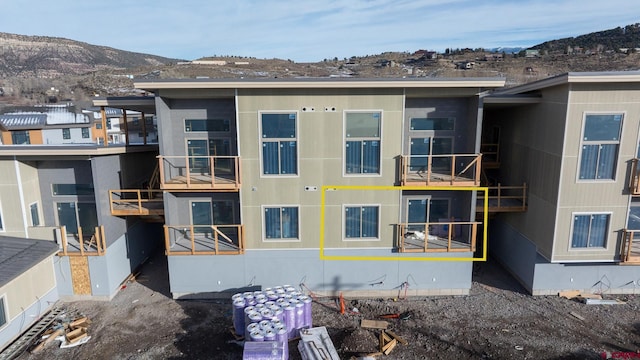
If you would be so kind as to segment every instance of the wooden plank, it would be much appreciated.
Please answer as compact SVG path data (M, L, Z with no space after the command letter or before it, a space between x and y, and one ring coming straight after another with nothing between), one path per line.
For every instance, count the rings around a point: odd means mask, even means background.
M578 314L574 312L570 312L569 314L582 321L584 321L584 317L583 317Z
M77 329L72 331L66 334L66 338L68 343L72 344L79 341L84 338L87 337L87 333L85 328L79 328Z
M82 317L75 320L69 324L69 327L72 329L81 328L79 327L87 328L88 326L91 322L87 317Z
M70 265L73 290L75 295L91 295L91 284L88 263L88 256L70 256L69 259Z
M559 297L563 297L569 299L571 299L577 297L579 294L580 296L580 291L574 290L571 290L567 291L560 291L558 294Z
M394 332L387 330L386 329L386 333L394 339L396 340L403 345L408 345L408 342L401 337L394 333Z
M387 355L394 349L397 344L397 340L394 339L387 344L385 346L383 349L383 354Z
M393 339L384 331L383 332L382 330L381 335L384 340L384 343L385 345Z
M64 329L59 329L54 332L50 334L48 338L47 338L43 341L31 351L31 353L35 353L41 350L47 345L56 339L56 338L64 333Z
M362 319L361 322L361 326L362 328L366 328L379 329L386 330L388 326L388 322L386 321L370 320L366 319Z

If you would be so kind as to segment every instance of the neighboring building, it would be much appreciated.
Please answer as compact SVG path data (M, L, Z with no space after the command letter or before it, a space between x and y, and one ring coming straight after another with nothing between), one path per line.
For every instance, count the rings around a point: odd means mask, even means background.
M640 196L638 159L640 155L639 143L640 113L640 72L613 72L609 73L570 73L496 92L483 98L484 105L483 142L494 145L494 171L487 176L497 183L510 184L527 183L527 212L497 214L490 222L490 254L499 259L532 294L555 294L560 290L572 289L591 292L616 293L638 293L640 274Z
M58 251L58 246L53 242L4 236L0 236L0 352L49 310L58 299L58 295L54 273L55 255ZM0 230L4 228L3 219L0 219Z
M86 143L92 143L91 125L86 115L75 113L75 107L68 105L43 105L26 108L15 109L0 116L0 133L3 145L34 145L43 144L52 145Z
M143 112L132 110L124 110L120 108L104 107L104 118L100 107L92 107L84 110L82 112L91 118L95 134L93 138L94 142L98 143L102 143L103 125L103 121L106 127L108 142L111 144L150 144L158 142L157 127L157 123L153 114L146 114ZM144 122L140 121L142 117L146 118Z
M4 145L0 150L0 218L2 222L0 230L4 235L26 239L39 239L53 241L60 250L55 261L55 275L57 279L57 293L63 297L82 295L108 299L115 295L122 281L161 244L161 233L157 218L123 218L112 214L110 199L117 195L126 200L143 189L148 195L152 186L151 179L156 166L157 146L152 145L128 146L90 142L82 144L26 144L22 146ZM123 188L139 189L125 194L109 191Z
M154 92L160 138L159 181L164 194L165 240L171 291L174 297L230 292L253 285L270 286L283 283L303 284L318 292L350 291L351 295L397 294L400 288L412 295L427 294L467 294L471 285L472 258L484 224L475 220L476 187L480 185L480 143L481 105L478 94L504 85L504 79L466 79L338 80L332 79L278 80L189 80L136 82L135 87ZM377 186L385 189L337 189L323 193L323 186ZM118 98L93 101L98 106L114 106ZM321 240L325 255L347 260L321 260L320 255ZM321 199L327 201L322 211Z

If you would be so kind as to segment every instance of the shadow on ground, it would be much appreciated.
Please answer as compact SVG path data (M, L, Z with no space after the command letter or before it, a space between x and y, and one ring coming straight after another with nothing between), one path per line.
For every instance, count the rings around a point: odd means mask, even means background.
M527 295L529 294L527 290L495 259L490 256L487 261L481 262L474 262L473 267L473 281L478 284L495 288L519 293Z

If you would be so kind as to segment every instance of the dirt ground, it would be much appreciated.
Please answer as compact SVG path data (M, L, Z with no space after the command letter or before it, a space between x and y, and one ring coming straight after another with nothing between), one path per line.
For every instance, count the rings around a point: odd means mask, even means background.
M627 303L616 305L589 305L555 296L530 297L497 263L489 262L475 265L473 285L469 296L448 296L401 299L345 299L349 314L340 315L334 298L316 298L313 304L313 326L325 326L342 360L354 358L378 351L378 330L363 329L359 325L362 319L375 319L382 314L408 312L412 316L407 320L391 319L389 329L404 338L409 344L396 346L389 355L380 355L378 359L601 359L603 353L614 358L629 357L640 348L640 296L602 296L606 299L620 299ZM231 301L175 301L169 297L165 257L160 255L148 260L135 282L129 282L110 302L90 301L67 302L60 305L88 316L92 322L88 330L91 339L85 345L61 350L56 341L36 354L23 353L18 359L49 359L53 358L76 359L242 359L242 344L230 334L232 309ZM290 344L291 359L301 359L293 340Z

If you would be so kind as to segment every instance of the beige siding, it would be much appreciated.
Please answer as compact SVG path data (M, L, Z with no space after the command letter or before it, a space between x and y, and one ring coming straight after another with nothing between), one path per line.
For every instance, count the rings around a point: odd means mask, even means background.
M6 295L6 305L8 309L8 318L12 319L17 316L24 310L39 300L45 294L53 289L56 285L55 277L53 269L53 263L52 256L48 258L22 274L4 286L0 288L0 296Z
M631 85L624 84L612 85L586 85L575 84L570 94L571 104L569 110L565 151L563 159L563 171L557 229L553 261L570 260L604 260L612 261L616 259L620 249L620 231L625 227L629 197L627 188L630 162L636 155L640 114L640 90L631 89ZM577 179L580 158L582 129L584 116L589 113L624 113L615 180L591 181L581 181ZM609 233L606 249L570 250L572 213L581 213L597 212L611 212Z
M0 185L0 212L2 216L3 231L1 235L21 237L25 237L23 219L21 215L22 210L21 205L14 162L13 160L0 160Z
M396 180L396 157L401 153L403 98L401 90L374 90L370 89L350 90L331 90L239 90L238 108L242 109L238 114L243 180L243 223L248 224L261 224L260 227L246 226L247 248L318 248L321 186L326 185L380 185L393 186ZM297 128L299 159L298 177L260 177L260 160L261 154L258 115L260 111L295 111L299 115ZM382 112L381 175L369 176L343 176L343 117L346 110L378 110ZM277 205L300 205L300 232L301 242L262 242L262 205ZM398 221L398 194L394 190L385 193L370 191L363 193L354 192L340 192L339 204L379 204L384 207L381 220L382 227ZM381 242L342 242L342 211L340 206L327 211L326 247L392 247L392 234L385 229ZM305 186L316 186L318 191L305 191ZM336 108L335 112L325 111L325 107ZM302 111L306 107L315 111Z

